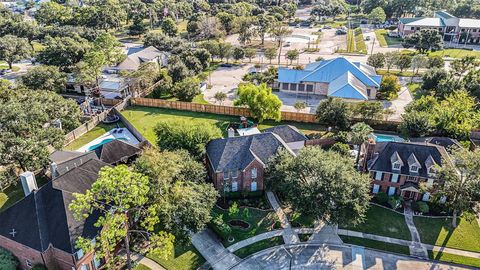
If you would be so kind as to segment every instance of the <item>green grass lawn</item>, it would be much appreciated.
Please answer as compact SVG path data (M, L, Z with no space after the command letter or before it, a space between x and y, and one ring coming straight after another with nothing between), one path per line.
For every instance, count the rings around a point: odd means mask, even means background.
M355 51L355 46L354 31L352 30L348 30L347 35L347 52L349 52L350 53Z
M419 88L420 90L421 84L419 83L409 83L408 82L407 87L413 96L414 93L415 95L415 93Z
M6 69L10 69L9 68L8 64L0 64L0 70ZM20 68L16 66L12 66L12 71L15 72L19 71L20 69Z
M66 146L63 148L66 150L75 150L83 146L88 143L112 129L117 127L117 123L110 124L106 124L100 123L95 127ZM123 123L122 122L118 122L118 126L123 127L124 127Z
M157 257L151 254L148 254L147 257L155 261L168 270L193 270L198 269L201 265L205 263L205 260L192 244L191 244L186 247L176 246L175 249L174 254L166 260L162 258Z
M140 264L136 266L135 269L136 270L151 270L150 268L142 264Z
M420 234L421 239L423 243L440 246L471 251L480 252L480 228L473 213L465 212L458 220L458 226L454 229L451 225L451 218L435 218L415 217L414 220L416 226Z
M468 257L452 254L440 252L432 251L428 251L429 257L431 259L447 262L466 265L478 268L480 268L480 259Z
M472 56L480 58L480 51L476 51L461 49L444 49L446 50L442 50L434 52L431 52L427 55L432 56L440 56L444 57L461 58L467 56Z
M342 235L340 237L344 243L346 243L365 247L389 252L398 253L408 255L410 255L409 248L406 246L378 241L374 240Z
M156 136L153 129L158 122L163 121L172 121L185 120L193 122L197 122L214 125L221 129L225 137L227 134L227 127L230 122L239 122L239 117L235 116L220 115L214 114L175 110L171 109L157 108L136 106L132 106L125 109L122 113L133 126L148 140L155 145L156 140ZM260 129L263 129L282 124L290 124L295 126L306 134L322 132L326 128L320 125L315 124L292 122L284 121L278 122L270 121L266 121L259 126Z
M216 206L212 211L213 211L215 215L223 214L223 219L226 224L231 220L242 220L250 224L250 228L246 229L230 226L232 232L228 233L224 233L218 230L213 223L209 226L221 237L224 246L229 246L235 243L262 233L274 230L276 229L276 224L278 220L277 216L273 210L268 211L264 211L258 210L254 208L248 208L249 215L250 216L246 218L243 214L243 209L245 208L240 208L239 214L235 216L229 216L228 210L224 210ZM233 242L226 241L231 236L235 238Z
M375 32L376 37L380 45L380 46L385 47L393 45L397 45L402 43L402 39L400 38L389 37L388 35L388 31L385 29L376 29Z
M374 205L370 205L370 208L368 209L365 222L356 226L346 225L348 226L340 226L341 228L356 231L372 234L407 240L411 240L411 236L403 215L387 209Z
M405 70L402 72L401 72L398 70L392 70L388 71L385 69L377 69L376 71L378 75L386 75L390 74L391 75L407 77L422 76L423 74L424 73L420 72L417 74L413 73L415 72Z
M367 54L367 48L365 43L363 34L361 30L361 28L357 28L354 30L355 40L355 44L356 46L355 51L359 53L366 54Z
M2 192L0 190L0 212L6 209L24 197L24 194L22 186L19 182L17 185L8 187L7 189ZM37 175L36 178L38 187L40 188L42 186L47 183L48 179L45 177Z
M283 238L280 236L276 236L278 237L274 237L267 239L263 240L242 248L234 252L234 254L241 258L244 258L250 255L265 249L276 246L284 244Z

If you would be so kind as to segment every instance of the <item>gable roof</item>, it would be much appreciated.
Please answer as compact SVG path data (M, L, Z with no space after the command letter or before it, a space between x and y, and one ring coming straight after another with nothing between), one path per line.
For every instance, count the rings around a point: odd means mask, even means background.
M399 18L399 20L401 23L407 25L405 24L411 23L422 19L425 17L415 17L413 18Z
M288 146L279 136L271 132L265 132L263 133L245 136L217 139L210 141L207 145L207 156L214 171L218 172L236 170L244 170L252 161L256 160L265 165L268 161L268 159L277 153L281 149L285 149L294 155L293 151Z
M348 71L341 75L336 79L329 84L328 89L328 96L336 97L341 98L346 98L364 100L368 100L367 91L365 85L361 82Z
M97 235L100 228L93 226L100 213L95 212L86 220L78 221L74 218L72 213L68 208L69 204L74 200L73 193L83 193L90 188L93 183L98 177L98 173L101 168L109 165L96 159L92 159L75 168L46 184L38 190L33 192L12 206L0 213L0 235L27 246L41 252L45 251L51 243L53 246L70 254L76 253L75 242L79 236L91 238ZM10 233L13 228L16 233L14 238Z
M311 63L306 66L304 70L300 70L284 68L279 68L278 81L282 83L318 82L330 83L345 73L349 72L366 86L373 87L379 87L379 83L370 76L377 75L375 74L371 74L371 69L365 67L358 63L354 63L343 57L336 57L338 58Z
M456 140L451 138L445 137L419 137L415 138L410 138L410 141L415 142L424 143L428 143L442 146L448 150L453 147L461 147L460 143Z
M128 55L126 59L115 67L115 69L122 70L137 70L140 66L141 64L145 62L149 62L165 53L161 51L152 46L149 46L149 47L142 49Z
M308 138L295 127L290 125L279 125L269 128L265 129L264 132L271 132L276 134L286 143L296 142L300 141L304 141L308 139Z
M435 17L439 17L444 19L448 19L455 18L455 16L454 16L449 13L445 11L436 11L434 14Z
M138 147L130 144L122 140L113 140L98 147L94 151L99 159L105 162L110 164L114 164L128 159L133 156L138 155L142 150Z
M53 152L50 156L50 160L57 165L57 174L61 175L74 168L81 165L86 162L92 159L97 159L96 153L92 152L80 152L74 151L58 150Z
M369 163L369 170L388 172L392 172L392 156L397 155L401 159L404 164L412 165L417 160L420 166L419 171L415 175L427 178L428 177L428 173L426 164L428 159L432 159L437 164L441 166L444 159L448 159L448 154L443 146L438 146L440 145L401 142L388 142L379 144L375 147L376 156ZM409 166L402 166L399 174L410 175Z

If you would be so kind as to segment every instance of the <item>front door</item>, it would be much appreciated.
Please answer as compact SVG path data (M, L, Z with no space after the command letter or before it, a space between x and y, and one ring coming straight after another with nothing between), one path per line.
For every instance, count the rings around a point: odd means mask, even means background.
M411 199L415 196L415 192L409 191L405 191L404 194L404 198L407 199Z

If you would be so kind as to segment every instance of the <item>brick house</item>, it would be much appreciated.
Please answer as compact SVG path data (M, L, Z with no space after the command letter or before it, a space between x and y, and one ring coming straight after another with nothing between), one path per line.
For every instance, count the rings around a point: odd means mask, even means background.
M432 187L437 180L434 169L436 165L441 166L444 161L449 159L448 154L445 147L439 144L407 142L377 142L370 140L362 146L363 157L362 166L366 172L368 172L372 179L372 193L385 192L390 196L397 195L401 196L405 199L417 201L418 200L429 201L431 193L420 190L420 184L425 183L427 187Z
M264 190L264 174L268 160L282 149L287 151L293 155L303 146L307 138L294 127L285 125L267 129L262 133L244 136L232 137L212 140L208 143L206 155L208 174L216 189L225 192L235 192Z
M401 37L417 32L422 29L435 29L443 36L444 40L454 42L465 43L463 42L479 44L480 42L480 20L467 18L458 18L444 11L438 11L434 13L434 17L399 18L398 31Z

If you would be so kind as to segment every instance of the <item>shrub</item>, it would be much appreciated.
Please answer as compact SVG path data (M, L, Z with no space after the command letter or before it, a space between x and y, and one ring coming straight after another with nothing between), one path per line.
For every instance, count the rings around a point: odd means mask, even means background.
M229 217L232 218L237 217L239 213L239 209L237 204L236 202L232 202L234 203L230 206L229 211Z
M18 262L17 260L10 251L6 250L7 249L0 248L0 270L15 270L17 267Z
M393 75L385 75L382 80L380 87L380 88L377 94L377 98L390 100L395 99L398 95L399 90L400 92L401 87L399 82L398 77L397 77Z
M389 199L388 195L384 192L381 192L377 193L375 197L378 202L378 203L383 204L388 204L386 203L390 200Z
M422 201L420 201L416 203L416 210L424 214L428 213L429 211L429 207L427 203Z
M402 204L403 200L404 199L396 195L394 196L389 197L388 202L392 209L398 209Z

